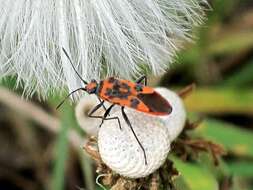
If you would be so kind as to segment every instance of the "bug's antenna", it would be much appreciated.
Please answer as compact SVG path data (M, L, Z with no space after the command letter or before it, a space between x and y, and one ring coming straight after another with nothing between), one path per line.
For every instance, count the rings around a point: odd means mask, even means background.
M73 68L75 72L84 84L88 84L80 75L77 71L73 64L73 62L72 62L70 57L65 49L62 47L62 49L64 53L70 62L72 66L72 68Z
M86 89L84 88L79 88L71 92L60 102L56 108L57 109L61 107L66 100L67 99L74 93L80 90L86 91Z

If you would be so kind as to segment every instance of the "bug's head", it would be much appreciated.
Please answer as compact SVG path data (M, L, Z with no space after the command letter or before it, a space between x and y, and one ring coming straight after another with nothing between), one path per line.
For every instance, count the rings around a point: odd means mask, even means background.
M86 89L87 93L92 94L96 93L98 86L98 84L96 80L90 80L92 81L85 86L85 91Z

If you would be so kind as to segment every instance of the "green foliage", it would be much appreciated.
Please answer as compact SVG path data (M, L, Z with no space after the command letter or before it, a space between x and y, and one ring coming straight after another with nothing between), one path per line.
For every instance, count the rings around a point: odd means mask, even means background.
M252 178L253 174L253 162L251 161L229 161L231 162L227 162L227 164L229 167L229 171L231 175L243 177L248 178Z
M204 190L202 189L209 190L218 190L218 184L216 179L214 175L209 171L204 168L199 164L195 163L186 163L178 159L174 158L172 159L174 163L176 168L177 168L181 175L182 180L180 181L181 182L176 182L176 185L180 187L178 187L179 190L181 186L182 188L182 181L184 182L184 187L187 186L187 189L192 190Z
M197 88L192 95L187 98L185 102L186 106L187 107L189 111L204 113L214 113L218 114L227 113L239 113L248 115L253 114L253 91L251 90L238 88L214 88L210 87L208 88Z
M62 110L61 113L61 119L62 117L61 124L61 129L57 139L55 150L55 154L54 169L52 179L52 185L51 189L54 190L60 190L64 188L64 181L66 165L66 162L68 158L68 132L71 127L72 124L70 118L69 120L69 115L73 115L71 113L72 110L68 105L64 105Z
M230 86L236 88L234 87L244 88L253 84L253 79L252 75L253 71L253 58L247 65L240 69L232 75L227 77L224 81L223 84L223 86Z
M226 150L230 152L239 156L248 156L253 157L253 134L251 131L236 127L233 125L215 120L207 119L209 120L205 120L194 132L196 136L197 133L197 135L213 141L218 143L224 146Z

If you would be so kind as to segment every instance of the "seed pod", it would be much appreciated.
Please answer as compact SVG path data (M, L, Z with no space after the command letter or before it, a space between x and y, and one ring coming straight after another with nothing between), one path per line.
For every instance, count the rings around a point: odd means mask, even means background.
M170 102L173 110L170 115L163 117L161 117L165 123L168 128L170 136L170 138L172 141L180 134L184 127L186 119L186 113L182 99L174 92L165 88L160 87L155 89L158 92Z
M122 129L119 128L117 121L105 121L98 133L98 145L100 154L103 162L113 170L118 173L125 176L132 178L138 178L146 176L152 173L161 166L165 160L170 149L170 142L168 129L163 121L155 116L151 116L147 114L136 111L132 109L126 109L126 113L130 121L137 136L145 150L146 155L147 159L147 164L145 164L144 154L141 148L129 127L125 122L121 115L120 111L114 113L111 117L117 116L120 118Z
M97 97L94 95L89 95L91 96L86 96L82 97L80 101L78 103L75 109L75 114L77 121L80 126L88 135L97 136L98 131L98 127L101 121L100 119L92 118L89 117L88 114L92 108L98 104L99 103ZM97 115L103 115L104 112L103 107L96 111Z

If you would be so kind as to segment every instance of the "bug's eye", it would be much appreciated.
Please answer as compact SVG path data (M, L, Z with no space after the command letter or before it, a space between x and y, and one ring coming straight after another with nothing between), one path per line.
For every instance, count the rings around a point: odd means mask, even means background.
M96 80L94 79L91 80L92 83L96 83Z
M93 88L89 90L89 93L95 93L96 89L97 88Z

